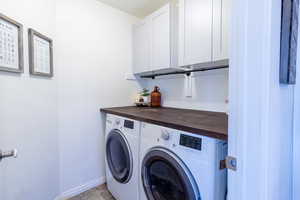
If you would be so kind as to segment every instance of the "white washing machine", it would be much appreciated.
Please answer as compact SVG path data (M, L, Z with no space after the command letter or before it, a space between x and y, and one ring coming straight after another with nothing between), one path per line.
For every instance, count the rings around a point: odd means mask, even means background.
M106 165L106 173L107 185L108 189L117 200L139 200L139 189L138 185L139 179L138 177L139 173L139 149L140 127L140 122L133 120L120 117L108 114L106 121Z
M140 163L141 167L140 178L140 200L225 200L227 183L227 173L225 169L220 170L220 161L224 159L227 153L227 143L219 140L162 127L142 122L141 126Z

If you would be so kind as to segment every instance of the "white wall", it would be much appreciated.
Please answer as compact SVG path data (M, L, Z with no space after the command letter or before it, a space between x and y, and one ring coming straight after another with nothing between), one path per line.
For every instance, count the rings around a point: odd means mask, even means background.
M60 189L64 196L72 193L74 188L84 184L92 184L100 183L105 175L104 172L104 139L103 126L102 122L103 118L100 114L99 109L105 107L128 105L132 104L138 88L136 81L129 81L125 80L125 74L131 71L131 51L132 47L131 32L132 25L137 19L122 12L107 6L95 0L59 0L57 4L56 28L57 28L56 46L57 76L59 80L58 86L59 88L59 129L60 151L60 180L61 184Z
M104 157L103 153L104 135L103 117L98 110L103 107L129 105L133 102L138 86L137 82L125 80L125 74L131 72L131 26L137 19L94 0L63 0L59 1L43 0L28 0L24 1L10 0L3 0L1 3L0 12L7 15L24 24L25 73L21 75L0 72L0 148L6 150L17 148L20 152L19 158L2 161L0 167L0 199L11 200L51 200L62 193L62 197L74 194L104 181ZM50 79L29 76L28 71L27 30L30 27L54 39L54 78Z
M162 95L162 100L163 106L184 108L191 109L204 110L222 112L228 112L226 101L228 98L228 70L218 70L203 72L199 72L195 73L192 77L192 97L186 97L186 81L184 75L179 75L163 77L158 77L154 80L147 80L147 88L152 91L155 85L160 87Z
M0 149L5 150L10 150L16 147L19 151L19 157L16 159L7 159L0 162L1 186L0 200L53 200L59 191L59 167L57 125L57 76L51 79L34 77L29 77L27 28L33 28L46 35L55 39L55 27L54 23L55 7L55 1L51 0L28 0L24 1L16 0L1 0L0 12L18 21L24 25L24 55L25 73L20 75L8 73L0 72Z

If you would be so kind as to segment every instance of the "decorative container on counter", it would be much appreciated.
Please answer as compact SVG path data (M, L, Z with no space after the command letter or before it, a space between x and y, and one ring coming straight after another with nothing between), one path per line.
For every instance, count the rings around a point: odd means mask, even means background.
M157 86L155 86L154 90L151 94L151 107L161 107L161 93L159 91L159 87Z

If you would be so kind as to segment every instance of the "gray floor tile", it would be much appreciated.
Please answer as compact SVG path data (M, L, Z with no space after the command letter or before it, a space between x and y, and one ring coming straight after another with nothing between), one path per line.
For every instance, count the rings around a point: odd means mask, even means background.
M99 186L83 193L68 200L115 200L107 189L106 186L107 185L102 185L100 186Z

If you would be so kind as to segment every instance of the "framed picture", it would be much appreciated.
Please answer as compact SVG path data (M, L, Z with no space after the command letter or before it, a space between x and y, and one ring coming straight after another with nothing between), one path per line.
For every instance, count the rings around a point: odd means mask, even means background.
M32 29L29 29L29 56L30 74L39 76L52 77L53 77L53 40L44 35Z
M19 23L0 13L0 71L13 72L18 73L22 73L24 72L23 63L24 65L23 58L23 28L22 24Z
M280 70L280 84L295 84L296 82L297 53L298 39L298 28L299 12L298 14L299 6L299 0L282 0L282 12L281 31L281 35Z

